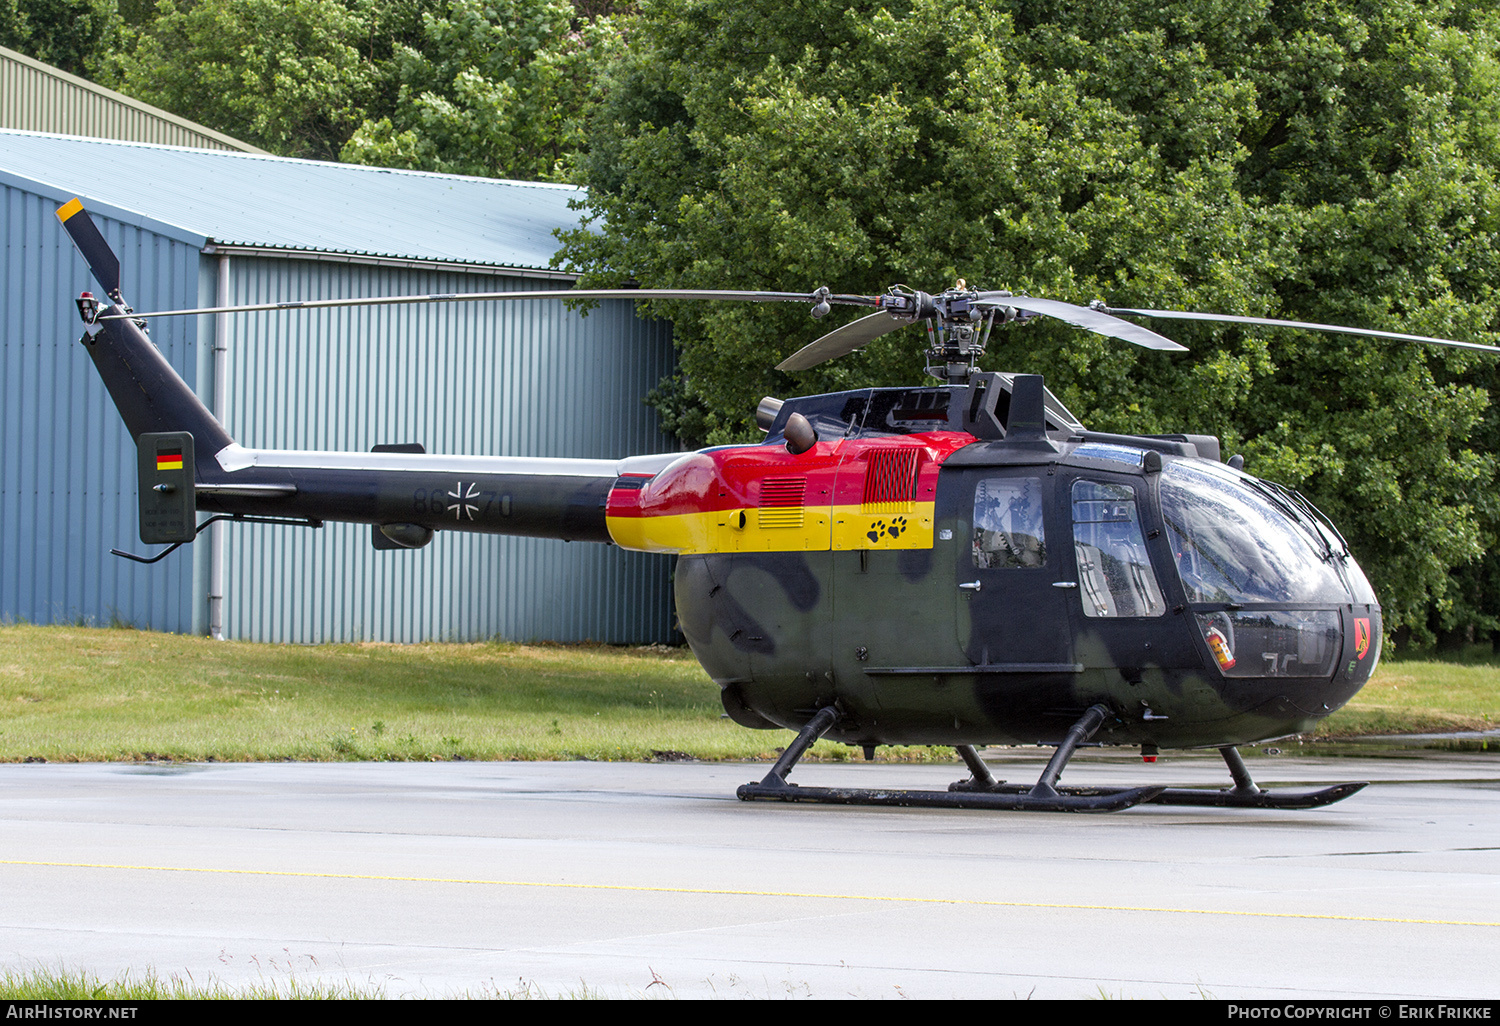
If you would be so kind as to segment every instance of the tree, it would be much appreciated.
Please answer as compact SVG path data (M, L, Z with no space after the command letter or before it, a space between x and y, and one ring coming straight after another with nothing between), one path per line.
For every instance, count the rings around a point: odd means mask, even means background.
M124 43L125 26L114 0L0 0L0 45L15 50L42 62L82 77L92 77L107 57Z
M379 74L360 49L371 41L377 16L393 5L344 3L339 0L194 0L179 5L172 0L162 0L150 28L143 32L135 51L113 62L118 87L126 93L279 154L333 160L378 93Z
M108 63L109 82L127 93L283 155L467 174L533 178L566 177L573 152L585 142L582 128L598 68L619 42L610 15L584 16L563 0L163 0L133 50Z
M569 156L584 144L584 119L597 68L619 39L607 17L581 23L575 32L573 6L561 0L455 0L437 12L423 12L419 39L399 47L391 64L398 94L387 115L365 121L341 151L345 161L459 174L532 179L563 177Z
M1500 248L1496 183L1500 58L1495 14L1469 6L1361 5L1343 0L988 4L973 11L921 0L897 5L810 3L774 8L709 0L663 0L644 8L606 82L585 165L592 225L566 237L566 257L596 286L632 279L649 286L878 291L895 281L938 290L955 279L1061 298L1329 321L1480 340L1494 339ZM1450 574L1474 562L1497 531L1494 458L1470 439L1497 432L1489 405L1494 365L1468 354L1288 332L1193 326L1170 331L1194 351L1184 360L1034 324L992 343L990 365L1040 373L1091 427L1124 431L1213 430L1258 473L1302 489L1343 527L1382 595L1389 623L1428 637L1433 626L1493 625L1496 611L1462 602ZM667 305L681 348L680 376L657 396L678 431L716 443L746 437L759 395L913 381L920 372L917 347L886 342L792 380L768 368L829 325L807 323L804 311Z

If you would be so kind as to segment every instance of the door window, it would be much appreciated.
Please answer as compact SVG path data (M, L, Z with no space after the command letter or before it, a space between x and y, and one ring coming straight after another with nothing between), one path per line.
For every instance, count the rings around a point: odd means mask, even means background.
M972 552L975 566L983 569L1004 568L1036 568L1046 564L1046 548L1042 494L1042 479L1035 477L997 477L982 479L976 486L974 505Z
M1165 603L1148 557L1139 518L1135 491L1130 485L1079 480L1072 485L1073 530L1083 612L1088 617L1147 617L1164 615Z

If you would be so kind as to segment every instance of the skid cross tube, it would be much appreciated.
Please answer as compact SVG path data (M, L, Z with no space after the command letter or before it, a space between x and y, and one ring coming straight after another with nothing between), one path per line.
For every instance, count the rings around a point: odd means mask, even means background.
M1054 798L1059 795L1056 785L1064 767L1071 758L1079 745L1089 740L1104 722L1109 710L1101 704L1094 704L1070 728L1063 741L1057 748L1030 794L1037 798Z
M972 745L955 746L956 751L969 769L972 775L969 780L957 782L949 786L951 790L992 790L1000 786L1003 782L996 779Z
M806 787L788 782L789 773L808 748L836 724L841 716L835 705L818 710L761 781L740 786L736 794L742 801L763 800L833 804L1061 812L1110 812L1153 799L1165 789L1158 787L1107 790L1087 793L1059 793L1054 786L1068 758L1101 726L1108 714L1106 706L1092 706L1068 732L1034 789L1008 787L995 779L971 745L959 746L957 750L973 775L971 779L954 784L946 791L851 788Z
M833 726L839 716L835 707L829 706L820 710L802 729L792 743L783 752L761 783L761 787L771 788L795 786L787 783L787 776L809 747Z

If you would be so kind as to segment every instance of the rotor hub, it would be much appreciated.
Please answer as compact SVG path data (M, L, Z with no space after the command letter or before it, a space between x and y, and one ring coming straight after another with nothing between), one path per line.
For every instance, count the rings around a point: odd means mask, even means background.
M927 329L926 370L928 374L948 384L965 384L979 371L978 360L983 356L991 329L997 321L1004 323L1016 319L1017 310L981 302L981 295L961 281L937 297L918 292L911 293L911 318L926 320Z

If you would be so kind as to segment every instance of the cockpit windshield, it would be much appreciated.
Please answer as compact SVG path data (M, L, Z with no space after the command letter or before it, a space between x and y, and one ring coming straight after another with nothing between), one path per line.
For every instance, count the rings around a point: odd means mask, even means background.
M1244 604L1252 603L1343 604L1354 598L1341 572L1348 557L1341 538L1317 519L1314 511L1296 494L1205 461L1172 460L1164 468L1161 480L1161 506L1176 564L1190 602Z

